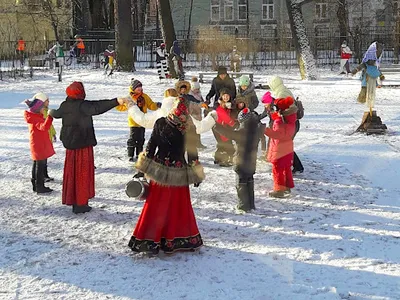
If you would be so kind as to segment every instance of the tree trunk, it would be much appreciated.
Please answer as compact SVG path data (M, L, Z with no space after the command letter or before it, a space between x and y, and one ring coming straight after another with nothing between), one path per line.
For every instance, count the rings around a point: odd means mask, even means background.
M55 38L58 42L59 40L58 25L58 19L56 14L54 11L54 7L52 2L48 0L44 0L42 3L42 7L45 13L50 19L51 25L53 29L55 36Z
M82 20L82 32L84 35L87 31L92 29L92 24L91 20L92 20L89 3L89 0L81 0L81 10L82 16L81 14Z
M340 41L341 44L343 40L347 40L348 32L348 27L349 29L348 22L349 22L348 18L347 1L345 0L338 0L338 5L337 16L339 25Z
M165 49L169 50L176 39L176 35L174 29L173 21L172 17L170 4L169 0L157 0L158 2L159 14L163 38L167 48ZM176 74L173 62L170 58L168 60L170 73L172 77L176 77L177 74Z
M115 8L115 33L116 47L117 61L123 71L134 71L133 54L132 31L131 9L131 5L130 1L122 0L115 0L114 6Z
M292 34L295 47L300 70L301 78L309 80L316 80L317 77L316 64L313 54L312 54L308 38L306 32L303 16L301 10L301 5L295 0L286 0L287 7Z

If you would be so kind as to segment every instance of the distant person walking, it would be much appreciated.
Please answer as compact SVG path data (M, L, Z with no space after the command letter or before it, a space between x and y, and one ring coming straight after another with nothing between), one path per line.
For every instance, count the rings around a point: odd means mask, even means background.
M349 60L352 56L352 52L348 45L346 40L344 40L341 46L341 53L340 68L339 73L342 74L347 74L351 73L350 69Z

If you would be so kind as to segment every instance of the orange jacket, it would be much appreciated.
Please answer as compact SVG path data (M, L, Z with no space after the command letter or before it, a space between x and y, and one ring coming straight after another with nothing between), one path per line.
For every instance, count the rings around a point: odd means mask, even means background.
M21 39L17 41L19 42L18 43L17 50L20 51L24 51L25 49L25 41Z
M85 46L82 38L77 38L77 48L80 49L85 49Z
M49 138L49 130L52 124L53 118L49 115L45 120L42 114L33 113L25 110L25 119L28 124L29 128L30 138L30 148L32 160L43 160L48 158L55 154L54 148L52 143Z

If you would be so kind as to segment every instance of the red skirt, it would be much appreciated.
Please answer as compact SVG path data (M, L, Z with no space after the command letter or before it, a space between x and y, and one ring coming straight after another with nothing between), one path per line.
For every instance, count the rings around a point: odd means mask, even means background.
M66 150L63 178L62 203L66 205L74 205L83 206L88 204L88 199L95 197L94 165L93 146L74 150Z
M160 249L167 253L171 253L177 251L193 251L202 246L203 242L199 232L191 203L189 188L188 186L180 187L162 186L152 181L150 181L149 193L140 216L128 245L134 252L145 252L158 253Z

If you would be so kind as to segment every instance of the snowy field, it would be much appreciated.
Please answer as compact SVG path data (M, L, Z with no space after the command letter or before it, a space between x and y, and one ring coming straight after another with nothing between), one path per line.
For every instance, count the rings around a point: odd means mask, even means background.
M305 168L305 173L296 176L292 197L287 199L271 199L267 193L272 187L271 168L266 162L259 162L255 180L257 212L241 215L235 213L236 196L234 171L213 165L214 139L211 132L203 135L202 140L208 148L200 152L200 158L205 167L206 179L198 188L191 188L192 202L205 246L198 252L155 257L135 254L126 246L144 203L125 196L124 185L130 180L134 171L126 156L126 141L128 137L127 114L114 110L94 118L98 144L95 148L96 182L96 197L90 201L93 211L82 215L73 214L70 207L61 205L62 174L65 151L59 140L55 145L56 155L49 159L49 173L56 181L47 185L56 190L48 195L38 195L32 192L30 180L31 168L27 126L23 118L24 100L40 90L50 95L50 107L55 108L64 100L66 86L75 79L84 82L88 99L101 99L127 95L131 76L142 81L146 92L156 101L161 101L163 91L173 84L160 83L155 70L149 69L130 74L119 73L106 80L100 71L69 70L60 84L55 73L35 74L34 79L0 81L0 299L239 299L305 299L400 299L400 189L399 185L400 159L400 89L384 88L377 90L377 112L389 129L386 136L367 136L353 132L361 122L364 106L355 102L361 85L358 78L342 77L333 72L321 70L319 81L301 82L297 71L272 70L255 73L255 82L265 84L269 76L280 75L291 90L304 102L305 116L301 121L301 129L295 140L295 148ZM400 83L400 74L386 74L386 84ZM202 85L203 96L207 93L211 85L209 81ZM62 121L56 119L54 125L59 135ZM265 90L257 90L258 96L262 96ZM197 73L190 71L188 78Z

